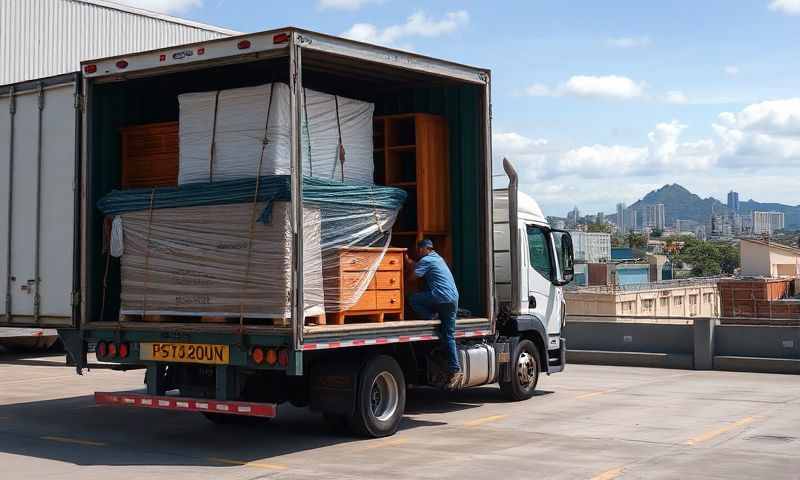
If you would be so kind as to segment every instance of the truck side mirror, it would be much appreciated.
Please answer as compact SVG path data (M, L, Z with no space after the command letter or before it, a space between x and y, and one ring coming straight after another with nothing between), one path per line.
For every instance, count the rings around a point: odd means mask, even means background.
M562 246L561 250L562 256L561 263L563 279L562 280L564 284L571 283L574 279L574 254L572 240L568 232L561 236L561 242Z
M553 283L559 285L565 285L573 281L574 277L574 254L571 236L567 231L559 230L552 230L554 237L556 248L556 254L560 272L560 277L556 279Z

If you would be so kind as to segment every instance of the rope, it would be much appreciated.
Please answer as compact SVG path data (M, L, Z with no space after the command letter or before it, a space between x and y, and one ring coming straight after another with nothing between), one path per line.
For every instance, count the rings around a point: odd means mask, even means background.
M216 129L217 124L218 110L220 91L216 91L213 121L212 130L212 135L210 147L209 158L209 183L213 182L213 177L214 159L215 151Z
M341 180L343 183L345 178L344 175L345 149L343 143L340 116L339 107L338 96L334 95L336 116L337 125L338 133L338 145L337 149L338 153L338 158L341 165Z
M240 334L243 334L244 310L245 294L249 284L254 236L257 217L257 210L261 181L261 174L266 147L269 143L268 135L269 119L271 111L274 84L270 85L267 109L267 114L264 137L256 173L256 181L252 201L251 216L249 224L247 258L245 268L245 276L240 296L240 313L239 320Z
M146 315L147 305L147 290L149 282L150 245L152 228L152 221L154 209L154 202L156 190L155 188L151 190L150 201L150 206L148 212L148 219L146 240L145 261L145 275L143 289L142 320L143 320Z
M303 105L305 120L305 127L307 139L307 152L309 167L309 176L313 176L313 165L311 151L311 142L309 121L308 116L306 88L304 86L303 91Z

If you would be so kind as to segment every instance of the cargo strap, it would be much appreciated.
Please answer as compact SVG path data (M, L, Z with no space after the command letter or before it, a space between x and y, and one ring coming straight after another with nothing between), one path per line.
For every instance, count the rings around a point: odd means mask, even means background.
M217 125L218 111L220 91L218 90L215 95L215 102L213 115L212 132L209 155L209 183L213 183L214 161L216 146L216 135Z
M343 144L341 124L339 108L338 96L334 95L335 108L337 125L338 135L338 140L337 151L338 161L341 167L341 180L343 183L345 179L344 172L344 167L346 156L345 148ZM332 180L335 177L336 161L334 161L334 170L331 176Z
M154 204L156 189L152 188L150 196L150 203L148 211L148 219L146 240L145 261L145 265L143 291L142 316L143 322L146 315L147 307L147 296L149 280L150 267L150 255L151 241L152 223L154 208Z
M306 93L307 89L303 87L303 107L305 120L304 127L306 133L307 143L307 152L309 168L309 176L313 176L313 165L311 151L311 140L307 104L307 97Z
M258 217L258 203L261 184L261 175L266 147L269 143L268 135L269 121L273 95L274 83L270 84L269 95L267 105L267 114L265 124L265 132L256 172L256 180L252 203L251 216L249 224L247 254L247 258L245 268L245 276L240 296L240 314L239 319L240 335L243 335L243 328L245 308L245 297L249 282L254 238L255 234L255 227ZM271 205L271 200L268 205Z

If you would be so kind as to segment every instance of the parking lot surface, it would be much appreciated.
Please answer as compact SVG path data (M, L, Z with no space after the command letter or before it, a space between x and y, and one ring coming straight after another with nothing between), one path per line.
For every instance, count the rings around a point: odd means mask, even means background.
M4 354L0 358L0 479L123 479L386 478L479 478L504 479L561 478L565 479L670 478L800 478L800 381L797 376L572 365L562 374L542 378L537 397L521 403L506 403L496 387L477 388L453 394L419 388L409 392L406 417L399 433L387 439L367 440L334 434L317 413L282 405L277 420L250 426L215 426L196 414L129 408L93 406L93 391L123 391L143 388L143 371L120 372L95 369L81 377L63 364L63 356L27 356Z

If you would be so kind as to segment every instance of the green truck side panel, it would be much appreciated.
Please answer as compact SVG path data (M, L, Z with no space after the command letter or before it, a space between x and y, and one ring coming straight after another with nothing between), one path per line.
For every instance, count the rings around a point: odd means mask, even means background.
M376 115L385 115L407 113L429 113L447 117L450 137L451 207L452 232L460 232L453 236L453 272L459 286L460 306L476 314L486 311L484 290L486 280L483 275L481 265L487 261L482 244L484 237L482 217L474 212L487 213L483 205L483 171L484 147L481 121L482 109L482 87L470 85L447 87L421 88L380 99L376 104Z

